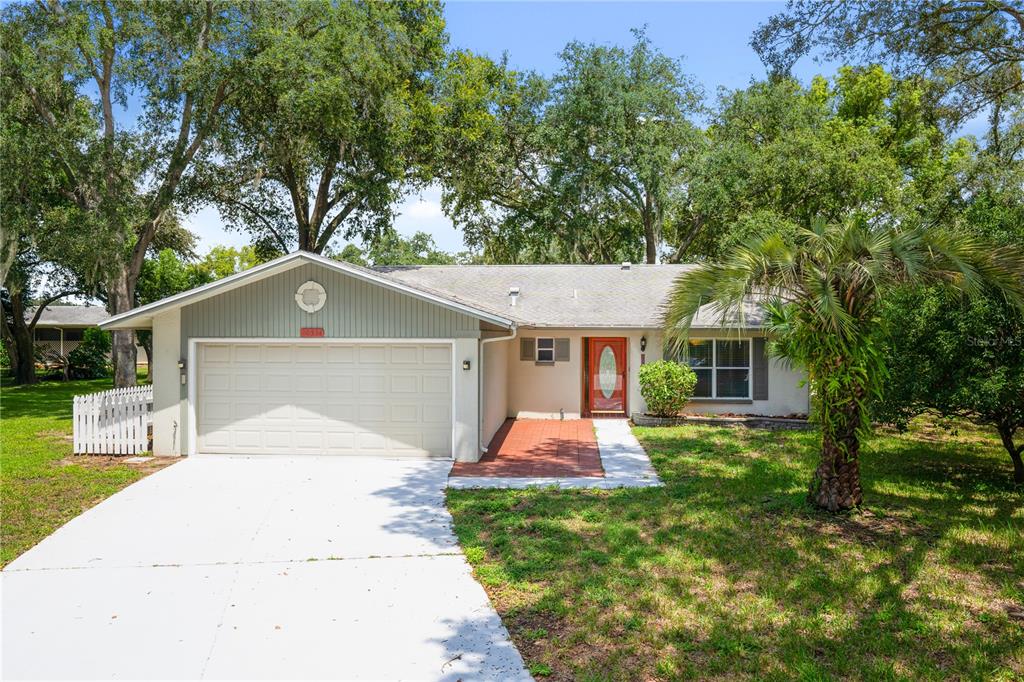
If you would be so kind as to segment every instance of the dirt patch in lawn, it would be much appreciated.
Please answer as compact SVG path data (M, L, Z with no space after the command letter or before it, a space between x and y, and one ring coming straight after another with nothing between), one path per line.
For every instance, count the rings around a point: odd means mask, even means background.
M119 467L126 467L139 472L145 476L167 467L182 459L179 457L167 457L145 456L146 461L140 462L130 462L125 460L136 456L128 455L113 456L107 455L95 455L85 454L83 455L69 455L58 462L59 466L81 466L100 470L104 470Z

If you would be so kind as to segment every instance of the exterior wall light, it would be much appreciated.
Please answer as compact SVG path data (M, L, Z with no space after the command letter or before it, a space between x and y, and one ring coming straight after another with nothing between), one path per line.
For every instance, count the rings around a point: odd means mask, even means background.
M470 370L471 368L471 361L469 360L464 360L462 364L462 369L466 371Z

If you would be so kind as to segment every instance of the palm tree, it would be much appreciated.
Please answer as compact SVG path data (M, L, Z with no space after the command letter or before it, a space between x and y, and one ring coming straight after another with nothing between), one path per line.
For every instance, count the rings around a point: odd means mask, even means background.
M1024 252L1014 247L992 248L972 236L941 231L874 226L864 219L852 219L838 226L820 222L789 236L773 234L737 248L722 262L704 264L680 277L674 285L665 316L666 337L677 345L686 337L692 316L703 306L720 314L724 324L743 324L743 302L758 299L766 309L770 353L807 370L810 386L820 412L821 434L821 459L810 484L809 501L833 512L860 506L862 499L858 457L860 441L870 426L870 402L884 387L886 372L879 346L879 303L893 288L910 283L945 283L973 296L990 286L1019 306L1024 298Z

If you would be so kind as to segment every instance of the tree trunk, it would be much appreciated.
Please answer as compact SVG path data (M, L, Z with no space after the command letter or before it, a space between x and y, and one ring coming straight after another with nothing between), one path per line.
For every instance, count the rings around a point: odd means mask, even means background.
M859 507L863 499L859 469L859 440L857 434L860 414L856 401L850 400L846 405L838 406L833 412L834 425L823 424L821 458L810 485L808 499L813 504L834 513Z
M1024 445L1017 447L1013 440L1016 428L1007 424L999 424L997 428L1004 446L1008 452L1013 463L1014 469L1014 483L1019 484L1024 484L1024 459L1022 459L1022 453L1024 453Z
M115 388L134 386L137 382L136 375L137 353L133 330L113 330L112 335L112 357L114 373L114 384ZM127 312L134 307L134 283L128 281L127 273L121 272L113 282L108 291L109 301L109 311L114 315Z
M146 352L147 362L147 381L152 382L153 378L153 363L152 334L152 330L140 330L136 332L139 343Z
M37 378L35 370L35 359L33 335L33 329L25 320L25 311L22 293L10 293L12 319L9 325L4 319L4 332L6 337L12 376L16 384L33 384L37 382Z
M657 263L657 236L655 231L653 201L651 196L648 192L645 196L645 210L643 213L643 220L645 247L645 261L648 265Z

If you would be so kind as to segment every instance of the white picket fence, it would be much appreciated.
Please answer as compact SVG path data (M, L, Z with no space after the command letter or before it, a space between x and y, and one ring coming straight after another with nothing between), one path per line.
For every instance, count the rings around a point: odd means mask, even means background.
M148 451L153 397L153 389L150 385L111 390L74 397L73 422L74 453L82 454L141 454Z

